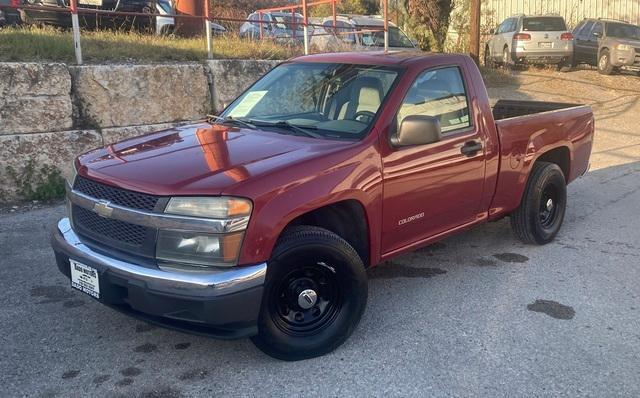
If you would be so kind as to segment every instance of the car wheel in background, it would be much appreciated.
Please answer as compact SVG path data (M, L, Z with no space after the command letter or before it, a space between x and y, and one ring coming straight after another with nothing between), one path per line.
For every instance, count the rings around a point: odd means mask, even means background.
M598 59L598 72L605 75L609 75L613 73L614 68L611 63L609 51L605 49L603 50L602 50Z
M506 69L510 69L512 66L511 61L511 57L509 52L508 47L504 47L502 57L502 66Z
M484 51L483 62L484 60L484 66L488 68L494 68L495 66L495 64L491 57L489 47L487 46Z
M296 226L287 230L279 240L268 264L267 274L258 325L258 335L252 338L253 343L266 354L282 360L299 360L320 356L332 351L343 343L355 329L365 309L368 294L367 277L363 263L355 249L339 236L325 229L311 226Z
M512 229L517 237L525 243L540 244L546 244L553 240L560 229L564 218L566 207L566 182L564 174L557 164L545 162L536 162L533 166L519 207L510 216Z

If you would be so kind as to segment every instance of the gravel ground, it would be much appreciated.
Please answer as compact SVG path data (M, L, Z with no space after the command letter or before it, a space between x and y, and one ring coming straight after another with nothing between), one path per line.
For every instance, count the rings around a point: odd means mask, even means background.
M640 232L637 225L640 212L640 134L637 129L640 93L640 79L633 76L603 77L592 71L583 70L564 74L546 71L517 72L517 84L490 89L491 98L525 98L592 103L597 119L597 134L590 173L569 186L569 203L565 223L555 242L543 247L525 246L513 238L507 220L496 222L404 256L371 272L369 304L360 326L346 344L328 356L295 363L280 362L264 355L247 340L218 341L152 327L105 308L81 293L71 290L68 281L58 273L48 244L49 228L65 212L62 206L0 214L0 383L3 396L142 396L146 397L302 395L319 396L571 396L640 396Z

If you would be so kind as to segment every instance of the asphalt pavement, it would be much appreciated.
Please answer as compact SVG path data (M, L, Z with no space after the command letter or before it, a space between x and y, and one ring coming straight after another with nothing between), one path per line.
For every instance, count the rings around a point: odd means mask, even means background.
M0 396L120 396L167 397L200 396L481 396L491 397L544 396L639 397L640 384L640 134L637 130L640 92L627 85L624 92L607 86L586 97L596 109L598 131L591 172L569 186L567 215L556 241L545 246L527 246L514 239L507 219L492 223L396 259L370 272L369 305L357 330L343 346L327 356L299 362L282 362L264 355L247 340L220 341L157 328L108 309L87 296L70 288L69 281L58 272L49 243L50 227L65 213L62 205L0 215ZM546 78L546 74L525 76L518 86L491 90L493 96L508 92L533 98L537 95L569 101L572 93ZM564 79L589 80L595 72L582 71L571 74L554 74Z

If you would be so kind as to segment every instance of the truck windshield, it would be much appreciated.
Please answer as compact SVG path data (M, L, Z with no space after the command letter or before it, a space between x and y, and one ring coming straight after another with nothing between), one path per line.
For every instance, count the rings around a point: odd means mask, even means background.
M369 131L383 102L397 78L399 70L379 66L328 63L287 63L277 67L263 77L231 104L220 116L221 120L237 120L265 129L285 134L304 135L319 138L335 138L360 139Z
M634 25L618 23L608 23L606 28L606 32L607 36L628 39L636 40L640 40L640 27Z
M563 18L559 17L532 17L528 18L523 18L523 31L567 31L566 25Z

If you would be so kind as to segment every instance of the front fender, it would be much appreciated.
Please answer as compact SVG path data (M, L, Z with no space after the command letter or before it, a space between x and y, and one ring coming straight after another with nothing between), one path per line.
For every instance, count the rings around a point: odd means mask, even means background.
M345 200L354 200L361 204L364 210L369 232L370 256L371 260L377 260L379 255L380 218L382 213L381 201L382 193L382 183L379 156L370 149L322 172L297 179L280 186L276 186L269 192L254 200L254 208L248 228L246 232L239 263L245 265L268 261L280 235L293 220L302 215L323 207Z

